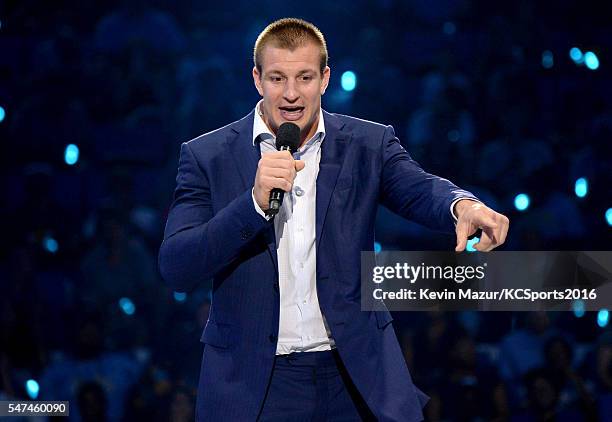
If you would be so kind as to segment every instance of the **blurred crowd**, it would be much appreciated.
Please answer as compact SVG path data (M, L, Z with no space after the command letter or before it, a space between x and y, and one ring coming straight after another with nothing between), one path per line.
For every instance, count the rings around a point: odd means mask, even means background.
M278 5L273 2L200 3L162 0L37 2L32 0L0 3L0 105L6 113L0 121L0 169L4 199L0 204L0 223L4 240L0 244L0 399L70 400L72 421L192 420L202 347L198 340L210 307L210 281L184 296L165 288L156 270L156 257L173 191L180 143L248 114L258 99L250 74L254 37L273 19L295 15L315 22L327 37L333 79L323 101L324 109L393 125L403 145L428 171L449 178L511 218L506 250L609 250L612 232L603 215L611 204L612 85L608 83L612 38L604 2L585 6L577 1L510 2L389 0ZM539 421L612 420L612 331L597 325L595 314L463 313L397 313L394 324L416 383L433 398L425 411L430 421ZM385 249L448 249L455 244L452 236L435 233L402 220L381 207L377 224L377 239ZM572 46L596 51L602 63L596 72L573 62L567 54ZM341 89L339 76L348 69L358 75L355 91ZM514 209L513 198L522 191L531 197L530 207L522 213ZM573 182L580 176L589 179L588 196L577 198ZM78 145L78 161L72 166L65 162L66 145ZM554 56L553 66L542 66L542 53L547 50Z
M416 384L430 395L431 400L425 410L428 421L612 421L612 332L599 330L593 318L584 317L579 319L570 313L507 313L493 312L486 314L473 312L435 313L425 314L408 314L395 324L406 359Z

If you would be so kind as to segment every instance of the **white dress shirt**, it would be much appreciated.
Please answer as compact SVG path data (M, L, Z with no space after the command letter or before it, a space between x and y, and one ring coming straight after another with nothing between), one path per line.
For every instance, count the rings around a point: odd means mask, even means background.
M316 182L321 154L321 145L325 136L325 126L321 109L316 134L303 145L293 154L294 158L304 161L306 167L297 173L291 192L285 192L282 206L274 221L277 248L280 302L279 329L276 355L296 352L305 352L331 350L334 344L320 309L316 285ZM259 137L261 155L276 150L275 137L262 119L260 112L261 102L256 105L253 130L253 139L254 145ZM254 206L258 213L267 218L256 202L253 196Z

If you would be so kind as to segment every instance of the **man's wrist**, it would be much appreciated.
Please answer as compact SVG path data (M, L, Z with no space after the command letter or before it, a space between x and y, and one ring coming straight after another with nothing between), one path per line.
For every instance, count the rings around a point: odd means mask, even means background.
M480 201L469 198L459 198L453 202L451 206L453 218L455 219L455 224L457 224L458 220L464 212L475 204L483 204ZM480 238L482 234L482 230L479 228L475 232L468 236L468 240L471 240L475 238Z
M463 213L467 208L471 207L471 205L479 202L469 199L460 199L455 202L453 209L453 213L456 217L458 220Z
M478 204L482 204L482 202L472 198L459 198L454 200L451 204L451 214L454 220L455 224L456 224L461 215L470 207L475 203Z
M269 221L272 217L272 216L267 215L262 209L257 202L255 198L254 191L254 187L252 190L252 198L254 207L257 213L264 218Z

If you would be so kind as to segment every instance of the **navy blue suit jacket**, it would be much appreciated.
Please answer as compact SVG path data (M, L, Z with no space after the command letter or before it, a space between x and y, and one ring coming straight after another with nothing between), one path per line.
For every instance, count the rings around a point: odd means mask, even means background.
M209 318L201 339L204 345L197 403L197 420L218 421L255 421L260 410L274 363L279 319L279 291L275 235L272 221L267 221L255 211L251 194L260 153L259 146L252 143L253 112L241 120L182 144L174 202L171 207L159 256L160 271L165 281L176 291L188 290L203 280L213 279L213 300ZM413 384L391 323L392 318L386 308L380 312L361 311L360 252L373 249L375 218L379 202L404 217L435 229L455 231L449 205L458 197L474 197L446 180L424 172L398 142L392 127L345 116L324 112L326 136L322 144L320 167L316 184L316 281L320 307L329 325L339 353L356 387L380 421L414 421L422 419L422 409L428 398Z

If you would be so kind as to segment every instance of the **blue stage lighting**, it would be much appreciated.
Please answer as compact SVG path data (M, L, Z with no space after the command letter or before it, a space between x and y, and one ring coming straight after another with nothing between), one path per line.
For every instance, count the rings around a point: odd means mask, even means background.
M374 250L375 254L379 254L382 250L382 245L378 242L374 242Z
M469 252L475 252L477 251L474 246L480 239L477 237L467 241L467 243L466 250Z
M576 300L572 303L572 308L575 316L578 318L584 317L585 311L584 301L580 300Z
M575 183L575 194L580 198L582 198L586 196L588 192L588 180L585 178L580 177L582 178L577 179Z
M352 71L346 71L342 74L341 79L341 86L343 90L348 91L352 91L355 89L357 81L356 74Z
M72 165L76 164L79 158L79 148L74 144L70 144L66 146L64 159L65 159L66 164L71 165Z
M569 53L570 57L576 64L580 64L583 63L584 59L582 51L578 48L576 47L572 47L574 48L571 48Z
M554 63L554 57L552 52L548 50L547 50L542 53L542 55L541 62L543 67L547 69L549 69L553 67Z
M6 114L5 110L1 105L0 108L0 122L2 122L5 118Z
M608 323L609 319L609 311L606 309L601 309L598 311L597 318L597 324L602 328L606 327Z
M50 236L45 236L43 239L43 248L49 252L53 254L55 254L58 250L58 243L55 239Z
M38 398L39 392L40 390L39 385L37 381L33 379L30 379L25 382L26 391L30 399L34 400Z
M187 296L187 294L185 293L179 292L173 292L174 300L178 302L183 302L186 300Z
M516 196L514 200L514 204L517 210L522 211L526 210L529 206L530 202L530 198L527 194L521 193Z
M605 217L608 225L612 226L612 208L610 208L606 210Z
M595 53L589 51L584 54L584 60L585 64L590 70L594 70L598 69L599 65L599 61L598 58Z
M127 315L133 315L135 312L135 306L131 299L127 298L128 297L124 297L119 300L119 306L122 311Z

